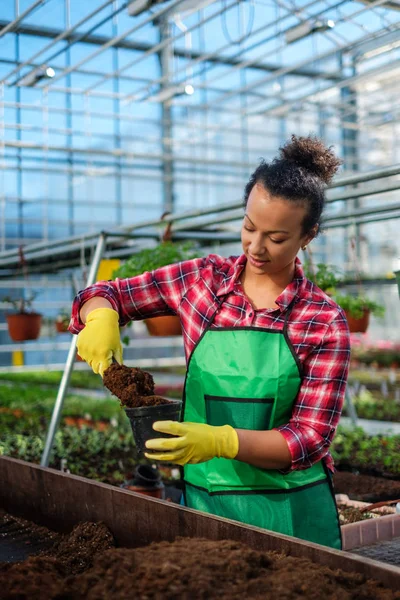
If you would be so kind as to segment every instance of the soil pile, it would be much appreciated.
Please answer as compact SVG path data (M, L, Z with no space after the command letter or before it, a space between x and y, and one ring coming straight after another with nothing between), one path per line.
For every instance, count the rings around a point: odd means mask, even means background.
M64 588L66 577L79 574L92 567L94 558L98 555L115 546L112 534L103 523L82 523L76 526L70 534L64 536L51 531L46 528L3 514L2 522L14 521L19 526L24 523L30 524L25 530L33 537L46 534L55 540L53 547L37 556L31 556L25 561L18 563L0 563L0 597L6 599L16 599L62 598L59 595Z
M63 571L67 574L77 574L81 573L92 566L94 558L99 554L111 548L115 547L113 536L107 527L102 523L92 523L88 522L77 525L69 535L63 537L59 543L51 550L47 554L54 557L63 566Z
M293 558L271 552L258 552L241 543L230 541L214 541L192 538L179 538L173 543L163 542L136 549L108 548L112 543L112 537L103 524L86 523L80 526L55 549L55 555L30 558L23 563L11 565L0 571L1 597L5 600L35 600L41 598L48 600L102 600L110 598L114 600L127 600L131 598L169 600L210 599L220 599L310 600L400 600L400 593L384 588L378 583L358 574L351 574L319 566L306 559ZM76 552L81 553L82 544L94 551L86 553L81 564L65 560L67 550L73 552L75 544L79 544ZM76 571L74 575L67 576L72 571Z
M121 405L127 408L134 408L144 406L154 406L162 404L169 404L168 400L154 394L154 380L150 373L144 371L139 368L130 368L124 365L114 363L104 371L103 383L115 396L119 398Z

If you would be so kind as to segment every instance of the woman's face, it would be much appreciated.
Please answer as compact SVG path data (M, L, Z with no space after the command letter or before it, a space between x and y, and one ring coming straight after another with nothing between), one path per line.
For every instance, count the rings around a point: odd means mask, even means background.
M267 274L272 275L282 273L292 268L296 256L300 248L308 243L316 234L304 236L302 232L302 223L307 209L304 203L294 203L278 197L271 196L269 192L260 185L255 184L249 196L241 232L242 246L247 259L247 270L257 275Z

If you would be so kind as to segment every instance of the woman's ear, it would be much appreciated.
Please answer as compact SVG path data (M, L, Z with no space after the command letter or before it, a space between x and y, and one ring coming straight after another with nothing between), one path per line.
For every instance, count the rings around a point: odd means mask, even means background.
M310 233L306 236L304 243L304 245L308 245L317 235L318 234L319 226L317 223L312 229Z

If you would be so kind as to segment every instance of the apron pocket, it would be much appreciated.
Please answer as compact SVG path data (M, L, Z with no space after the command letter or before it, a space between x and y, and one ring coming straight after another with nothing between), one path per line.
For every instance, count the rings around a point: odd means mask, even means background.
M215 426L230 425L235 428L258 430L266 430L270 428L271 419L274 402L274 398L239 398L219 396L204 395L207 423Z

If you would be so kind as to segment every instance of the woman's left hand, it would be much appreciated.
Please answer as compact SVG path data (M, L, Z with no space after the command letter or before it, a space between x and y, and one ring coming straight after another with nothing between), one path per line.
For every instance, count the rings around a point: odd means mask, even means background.
M158 451L158 453L146 454L144 455L151 460L172 462L180 465L201 463L216 457L221 457L231 459L235 458L238 453L239 447L238 436L235 429L228 425L220 426L214 426L198 423L167 421L158 421L153 424L153 430L179 437L172 438L162 438L147 440L146 449Z

